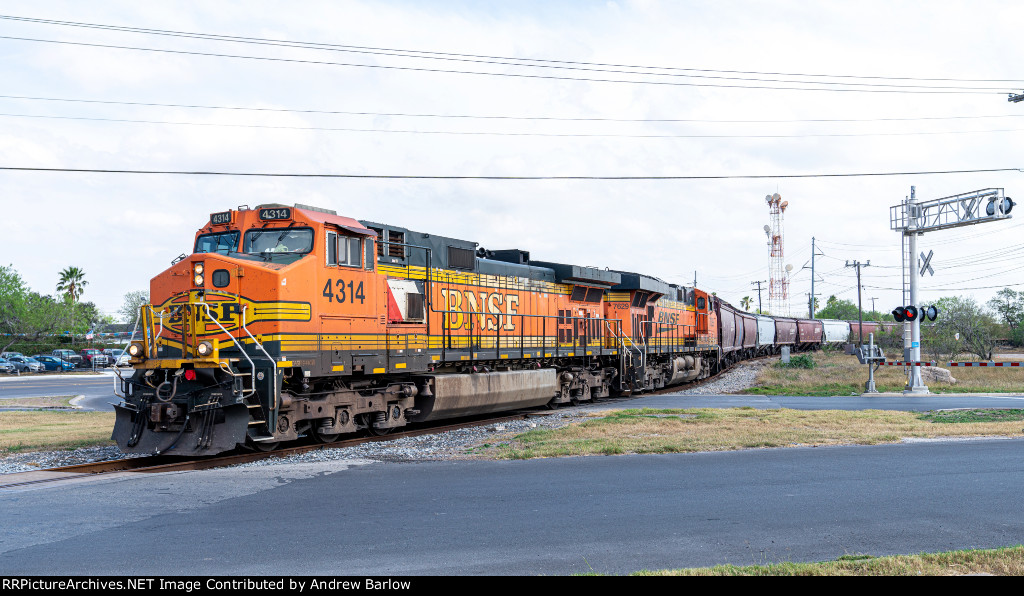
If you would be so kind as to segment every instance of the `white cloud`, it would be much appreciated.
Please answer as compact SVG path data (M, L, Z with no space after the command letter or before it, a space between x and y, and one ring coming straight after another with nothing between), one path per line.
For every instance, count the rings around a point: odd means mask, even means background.
M191 245L193 234L212 211L267 202L322 204L359 219L372 219L476 241L490 248L521 247L540 259L631 269L676 281L697 280L733 302L754 292L749 282L768 276L768 255L761 228L769 219L763 196L778 191L791 203L786 216L786 249L797 269L809 258L812 235L828 256L819 258L821 301L833 292L857 299L845 259L873 260L869 293L887 306L898 301L899 271L880 267L899 264L899 235L888 228L889 211L915 184L924 199L995 185L1013 197L1020 174L640 182L328 180L2 173L5 207L15 207L0 229L11 242L33 246L8 258L35 288L49 292L59 270L70 264L84 265L91 280L87 296L109 311ZM762 72L957 78L1019 79L1014 41L1023 8L1010 2L857 3L636 1L600 4L558 2L504 4L375 2L179 2L172 5L118 1L88 4L56 0L25 4L1 2L5 14L330 43L578 61ZM318 131L5 118L0 143L0 165L271 172L474 175L699 175L909 171L1017 166L1023 140L1018 132L932 136L753 138L571 138ZM403 113L738 120L1024 115L1001 95L919 95L801 92L527 79L175 55L0 40L8 95L190 104ZM526 121L254 112L0 100L0 112L205 123L400 130L566 134L816 134L1024 128L1021 119L852 123L651 123ZM0 21L2 35L376 65L525 74L515 67L207 42ZM1013 223L925 237L940 261L1017 243ZM923 286L950 287L974 276L963 266L940 271ZM627 74L547 68L530 74L625 79ZM809 271L791 285L795 311L809 289ZM1020 283L1012 274L958 285L968 287ZM130 247L124 261L106 259L118 247ZM985 300L995 289L970 291Z

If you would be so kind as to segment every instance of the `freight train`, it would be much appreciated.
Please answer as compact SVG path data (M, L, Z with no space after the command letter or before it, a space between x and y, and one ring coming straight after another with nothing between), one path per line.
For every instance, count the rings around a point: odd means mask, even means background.
M272 204L213 213L196 235L192 255L183 255L151 281L150 303L140 309L141 333L129 345L133 374L120 380L113 438L126 453L166 453L187 456L211 455L238 448L268 450L306 436L326 443L359 431L381 435L409 424L515 409L569 404L656 389L706 378L742 359L779 352L784 346L798 352L848 340L851 328L847 322L762 316L747 313L698 288L671 284L644 274L535 260L525 249L487 250L474 242L336 215L334 211L301 205Z

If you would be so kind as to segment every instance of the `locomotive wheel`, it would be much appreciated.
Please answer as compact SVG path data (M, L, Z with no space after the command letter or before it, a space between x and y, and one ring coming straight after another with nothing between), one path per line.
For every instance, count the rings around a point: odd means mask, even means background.
M337 441L340 437L342 433L326 433L322 432L318 429L314 429L313 432L314 437L318 442L326 444L332 443Z
M268 452L277 449L280 444L281 443L276 441L272 442L267 442L261 441L259 442L246 438L246 448L253 451L264 452Z
M375 427L371 424L367 429L371 436L383 436L388 434L393 431L393 427L383 428L379 428Z

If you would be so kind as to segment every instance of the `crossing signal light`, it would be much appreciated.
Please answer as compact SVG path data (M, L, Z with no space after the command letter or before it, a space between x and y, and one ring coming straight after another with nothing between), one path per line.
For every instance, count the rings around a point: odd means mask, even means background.
M912 305L907 306L902 306L898 307L891 312L896 322L912 322L916 320L926 318L930 321L935 321L939 313L939 309L936 306L932 305L919 309Z
M901 306L892 311L892 314L896 322L905 322L903 321L912 322L918 318L919 312L916 306L911 305L909 306Z

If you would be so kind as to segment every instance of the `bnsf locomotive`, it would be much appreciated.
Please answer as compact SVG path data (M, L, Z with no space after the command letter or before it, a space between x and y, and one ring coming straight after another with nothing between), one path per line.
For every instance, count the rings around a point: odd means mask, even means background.
M477 243L342 217L332 211L306 206L265 205L215 213L196 235L193 254L178 260L151 281L151 304L141 308L141 337L128 347L135 373L120 381L123 402L117 406L113 437L124 452L210 455L240 447L265 450L307 435L327 443L360 430L380 435L407 424L512 409L573 403L703 379L733 362L788 346L795 350L816 348L827 342L847 340L849 323L764 317L747 314L698 289L673 285L645 275L533 260L525 250L484 250Z

